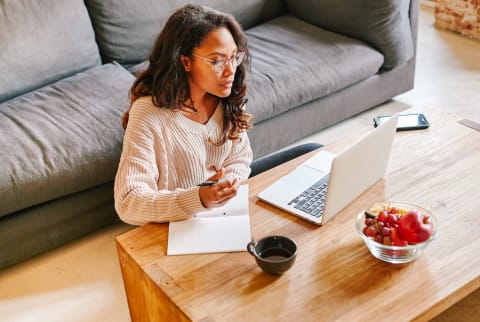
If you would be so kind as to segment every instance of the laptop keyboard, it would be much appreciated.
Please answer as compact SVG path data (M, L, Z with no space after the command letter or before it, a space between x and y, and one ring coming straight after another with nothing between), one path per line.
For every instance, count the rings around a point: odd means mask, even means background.
M297 196L288 203L288 205L293 205L293 207L318 218L322 216L325 203L326 193L328 186L329 174L315 183Z

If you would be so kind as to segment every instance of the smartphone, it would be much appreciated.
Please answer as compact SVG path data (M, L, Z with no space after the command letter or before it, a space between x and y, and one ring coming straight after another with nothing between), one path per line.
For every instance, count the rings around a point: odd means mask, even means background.
M416 130L421 129L425 129L429 127L429 123L426 118L423 114L419 113L420 114L404 114L399 116L397 127L397 131ZM381 124L392 117L390 116L377 116L373 118L375 127L379 126Z

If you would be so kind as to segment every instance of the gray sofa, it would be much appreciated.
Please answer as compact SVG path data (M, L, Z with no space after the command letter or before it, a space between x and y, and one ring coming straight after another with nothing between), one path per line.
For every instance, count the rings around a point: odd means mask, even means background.
M123 134L120 120L122 114L128 107L128 91L134 79L134 74L143 68L150 48L163 23L173 10L189 1L105 0L0 0L0 165L0 268L14 264L78 238L118 220L114 210L112 184L120 154ZM254 127L249 134L256 159L297 140L381 103L413 87L418 8L418 0L348 0L344 1L280 0L208 0L192 1L233 13L245 29L253 59L248 92L248 107L255 117Z

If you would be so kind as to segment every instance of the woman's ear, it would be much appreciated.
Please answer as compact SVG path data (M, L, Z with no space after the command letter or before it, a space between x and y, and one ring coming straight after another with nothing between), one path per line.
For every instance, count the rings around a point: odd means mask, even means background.
M191 61L190 57L184 55L180 55L180 60L183 66L185 71L188 72L190 71L191 67Z

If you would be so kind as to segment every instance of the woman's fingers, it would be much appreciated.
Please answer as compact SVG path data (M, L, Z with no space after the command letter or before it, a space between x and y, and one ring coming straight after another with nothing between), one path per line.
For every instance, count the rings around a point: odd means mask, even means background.
M224 203L235 196L236 195L238 190L238 186L237 185L233 185L229 182L219 182L219 183L212 186L213 191L214 189L214 194L216 202L220 203Z
M237 194L238 189L240 185L240 181L238 179L234 179L231 183L229 180L223 180L210 186L205 186L200 188L200 198L204 206L208 208L222 206ZM210 180L213 178L209 178Z
M220 180L223 176L225 172L225 169L224 168L220 168L215 174L207 179L207 180L212 181L216 180Z

